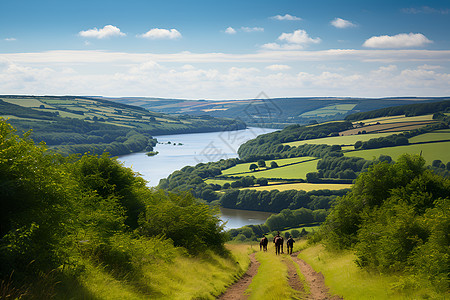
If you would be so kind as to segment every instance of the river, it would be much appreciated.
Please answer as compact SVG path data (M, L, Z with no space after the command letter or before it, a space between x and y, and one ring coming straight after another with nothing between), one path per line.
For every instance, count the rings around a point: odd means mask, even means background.
M217 132L168 135L156 136L158 143L154 150L160 153L150 157L143 152L120 156L119 161L123 162L126 167L130 167L136 172L140 173L144 179L148 181L148 186L157 186L160 179L168 177L173 172L189 165L194 166L201 162L203 163L238 157L237 152L240 145L249 140L254 138L258 135L275 131L274 129L260 128L249 128L244 130ZM228 229L241 227L250 224L259 224L264 223L270 213L237 210L221 209L221 219L228 222L226 228Z

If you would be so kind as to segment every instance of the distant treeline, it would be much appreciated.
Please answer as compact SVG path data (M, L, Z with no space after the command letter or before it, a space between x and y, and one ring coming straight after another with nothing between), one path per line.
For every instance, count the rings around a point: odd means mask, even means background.
M432 114L438 112L447 112L450 108L450 100L444 100L446 101L411 104L399 106L384 108L366 112L361 112L352 114L345 117L345 120L350 121L357 121L367 119L377 118L381 117L401 115L410 116L415 116L428 114Z
M348 191L347 189L339 190L329 190L325 189L321 190L316 190L308 192L301 190L296 190L280 191L276 190L266 191L260 191L249 189L232 189L226 191L221 197L219 202L222 207L228 208L250 210L273 212L279 212L285 209L290 209L292 210L304 207L314 210L321 209L326 209L330 208L333 201L336 197L345 195Z
M258 225L247 225L243 227L235 229L230 229L228 232L231 239L238 241L255 241L262 237L262 236L271 232L275 236L275 232L291 228L302 226L315 225L323 222L328 214L327 210L322 209L314 210L303 208L294 210L284 209L280 213L271 215L264 224ZM294 229L289 232L295 239L307 233L305 231L301 232L295 229Z

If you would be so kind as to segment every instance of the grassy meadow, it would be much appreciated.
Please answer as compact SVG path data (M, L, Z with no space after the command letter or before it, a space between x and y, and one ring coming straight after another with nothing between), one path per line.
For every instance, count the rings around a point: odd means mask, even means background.
M285 166L277 168L258 171L248 173L244 173L232 174L238 176L253 176L256 178L262 178L260 177L268 178L272 178L295 179L305 179L307 173L314 172L316 171L317 164L318 160L304 162L292 165Z
M434 160L439 159L445 162L450 161L450 141L446 142L442 142L425 144L416 144L401 146L384 148L352 151L344 153L345 156L361 157L368 160L379 157L381 155L387 155L391 156L393 160L395 160L404 153L415 154L419 155L421 153L425 159L427 164L431 164Z
M320 272L324 275L326 284L330 289L333 294L337 294L348 300L371 299L397 299L401 300L414 299L446 299L448 292L444 291L438 292L429 287L426 281L421 282L420 286L413 284L407 276L397 275L388 275L375 272L370 272L358 268L354 261L356 258L352 251L343 251L337 252L327 251L321 244L310 246L305 249L299 254L299 258L304 260L313 267L316 272Z
M267 160L265 165L270 166L271 161L275 161L278 165L280 167L287 165L292 164L303 162L308 160L315 159L314 157L297 157L293 158L279 159L271 160ZM243 163L235 166L222 171L223 176L224 175L229 175L234 174L232 175L250 172L253 173L249 168L252 163ZM259 172L267 170L269 170L265 168L262 168Z

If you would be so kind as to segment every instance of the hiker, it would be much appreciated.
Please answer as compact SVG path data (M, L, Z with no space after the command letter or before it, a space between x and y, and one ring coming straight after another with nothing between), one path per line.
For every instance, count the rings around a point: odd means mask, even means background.
M284 239L280 236L280 232L278 231L277 235L274 237L273 241L275 245L276 255L281 254L283 254L283 247Z
M268 240L266 236L264 234L263 237L260 241L260 251L265 250L263 251L267 251Z
M292 254L293 249L293 245L295 242L293 238L292 237L291 235L287 241L287 250L288 254Z

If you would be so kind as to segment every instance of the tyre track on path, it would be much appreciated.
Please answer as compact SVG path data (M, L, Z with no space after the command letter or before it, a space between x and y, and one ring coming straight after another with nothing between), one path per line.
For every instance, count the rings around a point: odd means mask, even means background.
M236 282L232 285L221 295L216 299L221 300L237 300L246 299L250 296L244 294L246 290L252 281L253 278L257 273L260 264L255 257L255 253L253 253L249 256L251 261L249 267L245 274Z
M315 272L311 266L301 259L297 257L300 252L296 252L290 255L292 259L299 267L301 272L304 276L310 292L305 299L312 300L342 300L341 296L333 296L329 294L329 288L325 284L325 280L323 274L319 272Z

